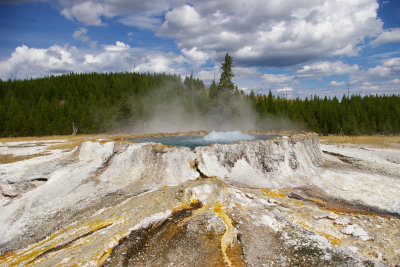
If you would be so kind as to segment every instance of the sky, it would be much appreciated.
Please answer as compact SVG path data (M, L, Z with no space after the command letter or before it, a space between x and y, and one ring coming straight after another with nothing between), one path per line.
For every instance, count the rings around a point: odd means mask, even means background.
M185 0L0 0L0 79L26 79L77 72L161 72L178 74L184 77L191 74L209 85L214 78L218 83L221 63L227 52L234 58L234 81L240 89L248 93L252 90L256 93L266 94L271 90L274 94L290 98L303 98L315 95L340 97L344 94L400 94L400 0Z

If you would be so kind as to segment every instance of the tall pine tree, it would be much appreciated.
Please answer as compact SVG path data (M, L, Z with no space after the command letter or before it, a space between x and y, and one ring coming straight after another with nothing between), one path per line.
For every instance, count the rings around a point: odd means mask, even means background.
M231 56L227 53L226 53L224 61L221 66L221 74L218 89L228 90L232 92L235 88L235 86L231 79L234 77L233 71L232 70L233 64L233 60Z

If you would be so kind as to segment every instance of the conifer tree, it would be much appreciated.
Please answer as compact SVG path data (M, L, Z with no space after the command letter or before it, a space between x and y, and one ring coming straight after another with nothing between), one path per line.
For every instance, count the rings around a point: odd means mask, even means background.
M227 53L226 53L224 61L221 66L221 74L218 89L226 89L230 91L234 91L235 86L231 79L234 77L233 71L232 70L233 64L233 60L231 56Z

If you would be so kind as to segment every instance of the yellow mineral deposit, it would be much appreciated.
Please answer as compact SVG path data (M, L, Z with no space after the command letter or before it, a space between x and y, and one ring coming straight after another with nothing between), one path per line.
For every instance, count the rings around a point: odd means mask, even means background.
M338 246L341 244L341 240L338 238L332 235L325 233L321 231L316 230L316 229L305 222L301 220L295 219L294 222L295 223L308 230L314 232L319 235L324 237L326 239L334 246Z
M88 244L93 241L95 232L108 227L114 224L126 223L123 218L115 218L115 219L95 221L83 222L83 224L71 225L64 228L45 239L25 249L17 250L7 253L5 257L0 258L0 264L6 264L10 266L29 265L34 265L42 262L48 259L62 250L74 249L84 244ZM99 246L100 250L101 246Z
M280 190L276 190L262 189L262 191L266 193L268 196L281 198L285 198L287 196Z
M241 256L241 247L238 243L237 238L237 231L233 224L232 220L225 211L221 202L217 201L213 207L213 211L223 220L225 227L225 231L221 239L221 247L224 259L224 261L229 267L234 266L245 266L243 258Z

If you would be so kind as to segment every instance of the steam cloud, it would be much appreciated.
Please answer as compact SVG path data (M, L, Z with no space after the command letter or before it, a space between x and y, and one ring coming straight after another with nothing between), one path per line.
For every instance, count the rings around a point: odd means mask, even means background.
M203 140L207 142L214 142L218 143L223 142L234 142L244 140L254 140L255 138L254 136L247 134L242 133L239 131L220 132L212 131L211 133L202 137Z
M135 115L135 119L129 120L121 127L114 129L115 132L127 134L146 133L167 133L197 131L237 131L260 130L303 130L303 127L280 116L260 116L246 97L242 95L226 94L225 96L210 100L204 90L195 90L191 93L179 94L174 87L174 85L165 85L164 87L154 92L150 93L139 99L132 99L128 100L128 104L137 107L141 112L140 116Z

